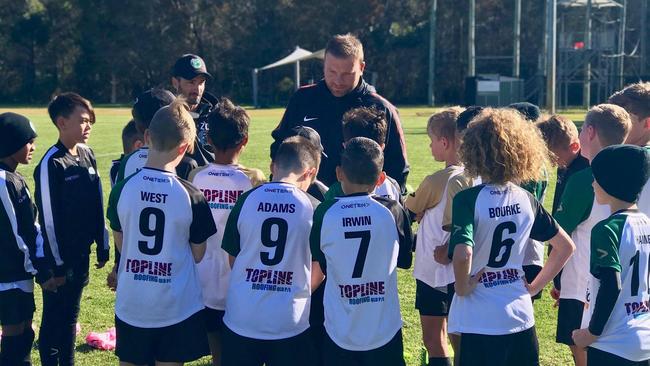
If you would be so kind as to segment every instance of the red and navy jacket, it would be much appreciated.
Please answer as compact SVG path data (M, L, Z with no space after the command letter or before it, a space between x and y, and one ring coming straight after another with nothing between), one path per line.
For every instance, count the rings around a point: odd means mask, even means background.
M45 258L43 243L36 221L36 208L33 203L27 186L23 177L5 165L0 162L0 284L32 279L36 275L38 283L43 283L51 276Z
M281 142L289 136L289 132L293 127L302 125L313 128L320 134L323 147L328 158L322 157L318 179L329 186L337 181L335 171L336 166L340 164L340 156L343 148L342 119L344 113L358 107L374 107L386 113L388 129L384 152L384 170L387 174L398 182L403 192L409 170L404 135L397 109L389 102L378 94L373 86L361 79L359 85L344 97L336 97L329 91L323 79L315 84L302 87L291 98L280 123L272 133L274 140L270 151L275 151Z

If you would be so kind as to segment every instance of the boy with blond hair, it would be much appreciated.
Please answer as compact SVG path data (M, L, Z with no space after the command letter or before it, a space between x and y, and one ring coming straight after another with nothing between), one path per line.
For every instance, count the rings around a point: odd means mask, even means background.
M586 353L583 349L575 345L571 336L572 332L580 327L584 306L587 301L591 231L595 224L609 216L608 206L598 203L594 197L592 168L585 168L572 176L568 181L555 215L556 220L565 231L570 234L576 245L576 251L567 263L555 283L561 286L553 288L555 293L559 292L558 319L556 337L556 342L570 346L576 366L586 366ZM587 114L579 137L582 155L590 161L605 147L623 142L627 136L631 125L629 114L623 108L610 104L601 104L591 108Z
M619 105L629 113L632 124L630 131L625 143L643 147L650 150L650 82L642 82L629 85L622 90L612 95L609 99L609 103ZM650 184L646 183L641 193L637 204L639 209L647 215L650 215Z
M422 329L422 339L429 356L428 366L451 365L447 348L447 333L446 320L453 295L453 269L450 264L442 265L433 260L434 248L446 244L450 234L442 229L442 219L447 198L447 186L450 179L464 171L458 156L458 149L460 145L460 139L456 129L456 120L463 109L459 107L452 107L432 115L428 120L427 131L431 141L430 146L431 154L436 161L445 163L446 167L425 178L415 192L408 196L404 204L405 208L417 217L421 217L417 234L414 270L413 274L416 280L416 294L415 307L419 310Z
M216 227L208 204L201 191L175 174L175 169L187 151L192 149L196 135L195 124L184 101L179 98L156 112L149 127L150 150L144 168L117 183L111 192L107 216L114 233L115 243L122 256L118 270L118 285L116 293L115 316L117 340L116 353L122 365L147 365L151 360L169 365L181 365L204 355L207 345L201 312L204 306L195 266L204 256L207 239L216 233Z

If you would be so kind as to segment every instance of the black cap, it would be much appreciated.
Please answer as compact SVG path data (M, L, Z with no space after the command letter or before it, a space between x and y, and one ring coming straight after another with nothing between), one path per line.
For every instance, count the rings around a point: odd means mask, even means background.
M10 156L21 149L26 143L38 136L33 125L27 117L10 112L0 114L0 157L4 158Z
M464 131L473 118L480 114L484 107L480 106L469 106L462 112L459 115L456 122L456 129L459 131Z
M533 122L537 121L541 115L541 111L538 106L528 102L520 102L514 103L509 105L508 108L515 109L524 116L527 121Z
M146 91L137 96L132 109L132 115L136 123L147 129L155 113L162 107L170 104L175 98L174 94L167 90L158 88L153 88Z
M200 75L204 75L207 78L212 78L212 75L208 73L205 63L202 58L196 55L192 54L185 54L178 59L175 63L172 69L172 76L176 77L180 77L185 79L190 80Z
M284 136L283 140L295 136L300 136L306 139L314 145L320 149L321 154L324 158L328 157L324 150L321 142L321 138L318 132L314 129L306 126L299 125L294 127ZM278 148L279 148L279 143L271 146L271 159L274 158Z
M595 180L606 193L620 200L632 203L637 201L642 190L650 175L650 154L647 149L632 145L613 145L605 148L598 153L591 162L592 171Z

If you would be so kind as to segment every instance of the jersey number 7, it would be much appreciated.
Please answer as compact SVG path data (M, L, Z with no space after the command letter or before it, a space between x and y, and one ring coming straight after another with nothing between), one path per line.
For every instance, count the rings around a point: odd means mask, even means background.
M358 253L355 261L355 265L353 271L352 278L361 278L363 271L368 250L370 242L371 234L369 230L362 231L346 232L344 234L345 239L361 239Z

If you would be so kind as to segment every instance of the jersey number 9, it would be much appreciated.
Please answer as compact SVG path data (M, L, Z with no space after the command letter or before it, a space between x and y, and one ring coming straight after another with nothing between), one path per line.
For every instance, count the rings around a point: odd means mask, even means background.
M141 234L146 237L154 237L154 243L153 247L149 247L149 241L143 240L138 241L138 248L143 254L152 255L156 255L161 252L164 238L165 216L163 211L160 209L152 207L146 207L141 212L139 220L139 229ZM151 229L151 218L154 217L154 227Z

